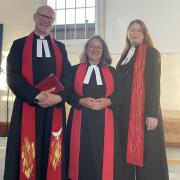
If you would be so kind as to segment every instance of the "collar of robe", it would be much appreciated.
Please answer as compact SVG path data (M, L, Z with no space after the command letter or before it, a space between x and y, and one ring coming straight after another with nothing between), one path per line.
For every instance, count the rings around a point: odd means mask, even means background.
M46 59L47 58L51 57L50 51L47 39L44 38L48 37L44 35L40 35L34 32L38 37L40 39L37 39L37 44L36 55L38 58L42 58L43 56L43 47L44 49Z
M135 52L136 48L135 46L131 46L131 47L128 52L125 59L122 61L121 65L125 65L126 64L130 61L133 56Z
M43 40L43 39L47 39L45 38L49 36L50 35L41 35L36 32L33 33L37 36L36 37Z
M90 65L88 68L86 75L83 82L85 84L89 84L90 78L94 69L95 73L97 85L102 85L102 81L99 69L100 68L96 65Z

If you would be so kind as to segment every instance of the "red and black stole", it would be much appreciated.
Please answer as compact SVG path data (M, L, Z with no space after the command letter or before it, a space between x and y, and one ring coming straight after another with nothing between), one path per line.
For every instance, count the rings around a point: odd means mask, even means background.
M143 167L144 149L144 121L145 95L145 81L144 83L145 75L145 63L146 58L147 46L144 42L138 48L136 56L135 61L133 72L132 90L131 101L130 109L129 124L128 134L127 153L127 158L126 156L127 163L133 164L138 166Z
M35 120L36 122L35 115L35 107L30 105L23 101L22 117L21 134L21 143L20 166L20 180L36 180L36 141ZM62 133L58 136L54 137L54 132L58 132L62 131L63 124L62 123L62 109L54 108L53 112L52 129L50 141L48 166L47 175L47 180L52 180L56 179L61 180L62 153ZM26 39L23 51L22 62L22 74L25 79L29 83L34 86L33 76L32 59L33 35L32 32ZM50 38L52 46L54 50L56 61L56 74L59 79L61 79L62 63L62 56L60 51L54 40Z
M113 113L111 109L107 108L105 108L105 120L104 141L104 146L103 159L102 180L113 180L114 170L114 124ZM79 168L80 139L81 129L82 114L82 110L74 108L73 117L71 132L70 147L69 171L68 175L70 179L74 180L78 180ZM87 70L87 64L80 64L76 72L75 78L75 82L74 87L75 91L79 96L83 97L83 83ZM106 94L105 96L107 97L112 95L114 91L114 80L111 73L109 68L107 67L102 67L102 73L105 81L106 89Z

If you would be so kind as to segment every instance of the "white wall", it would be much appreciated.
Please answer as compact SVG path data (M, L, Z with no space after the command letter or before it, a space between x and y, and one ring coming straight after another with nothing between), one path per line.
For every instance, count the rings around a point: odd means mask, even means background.
M180 0L153 0L149 1L145 0L105 0L105 14L106 18L105 31L105 38L109 45L111 52L115 53L119 53L120 50L122 50L127 26L131 20L138 18L144 20L148 27L157 46L161 52L165 53L169 52L174 53L180 53L180 9L179 11L180 4Z
M1 0L0 5L0 21L2 22L4 26L3 37L3 50L5 51L9 50L13 40L25 35L30 32L33 28L33 24L32 17L35 10L35 1L33 0Z
M180 110L180 53L178 54L162 54L162 60L161 86L161 104L163 109L172 110Z
M33 15L37 7L43 4L47 0L0 0L0 23L3 23L3 51L8 51L13 41L14 40L21 37L26 35L31 32L34 28Z
M109 47L111 53L113 57L113 65L116 65L124 46L126 33L126 29L130 21L131 21L137 18L142 19L146 24L151 34L156 46L162 54L162 65L161 88L161 104L163 109L180 110L180 59L180 9L179 11L180 4L180 0L153 0L149 1L141 0L105 0L105 39Z

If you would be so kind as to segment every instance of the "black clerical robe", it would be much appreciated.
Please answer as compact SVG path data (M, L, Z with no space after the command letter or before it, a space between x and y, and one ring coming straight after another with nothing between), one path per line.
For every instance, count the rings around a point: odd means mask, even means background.
M68 120L68 142L70 151L69 168L69 172L68 177L73 180L101 180L108 179L108 175L111 180L119 180L119 167L118 163L120 151L117 148L119 142L119 138L117 135L117 122L116 111L118 104L117 98L120 91L119 89L119 85L116 73L113 67L107 66L108 70L112 77L110 84L114 84L114 88L113 92L109 97L113 105L106 108L112 111L112 117L105 117L106 111L105 109L99 110L93 110L86 107L82 107L79 103L79 99L82 97L86 97L99 98L106 97L108 89L112 87L107 87L107 81L109 74L105 79L102 66L98 64L101 77L102 81L102 85L97 85L95 71L93 70L88 84L81 84L73 90L73 92L69 98L69 102L72 106ZM105 128L106 120L110 122L112 120L112 124L114 128L113 135L112 139L109 139L109 146L114 145L113 152L107 146L105 138L106 130L112 128L108 126ZM77 70L82 64L73 67L72 73L74 78L73 84L76 86L76 80L84 78L81 72L77 74ZM78 121L75 114L79 109L82 113L80 127L72 121ZM78 147L70 147L75 143L71 141L80 141L78 152L72 154L71 150L73 151ZM74 136L72 132L79 128L80 128L80 137ZM76 88L80 88L83 94L81 96L77 93ZM77 160L76 159L77 153L79 157L76 164L73 162ZM110 157L109 162L105 162L106 157ZM108 170L112 174L109 176ZM104 153L108 151L108 155Z
M22 109L23 101L35 107L35 112L36 152L36 180L46 179L47 171L50 139L52 124L52 119L53 111L54 107L62 109L63 115L63 126L62 149L62 179L65 179L66 174L65 143L66 127L65 108L64 103L70 90L71 86L70 81L71 83L71 66L68 60L66 50L64 44L57 41L55 42L59 49L62 55L62 64L61 81L64 87L64 91L63 91L58 94L62 97L63 101L55 106L47 108L42 108L34 103L34 99L39 92L38 90L37 90L24 79L21 73L22 63L22 57L25 41L27 37L25 37L14 41L9 53L7 60L7 81L8 85L16 97L12 114L11 123L8 138L6 156L5 167L4 180L14 180L19 179L20 166L19 155L20 157L21 135L21 129ZM44 49L43 50L42 57L37 57L37 39L39 39L39 35L33 34L32 61L32 67L34 83L35 85L52 73L56 73L56 65L55 54L49 36L46 36L45 39L47 40L50 52L51 57L46 57Z
M153 117L158 118L158 125L155 130L147 130L146 122L144 118L144 154L143 167L135 166L127 163L126 159L127 155L127 147L128 135L129 121L131 101L132 89L133 76L134 68L138 46L137 45L135 53L131 58L131 59L128 63L123 65L119 63L117 67L117 72L120 80L121 88L121 100L121 104L119 110L119 126L118 124L119 131L120 143L120 147L122 151L120 173L120 179L133 180L135 179L135 175L137 180L168 180L168 172L166 155L164 143L163 127L160 106L160 78L161 68L160 55L158 51L154 48L148 47L145 60L145 94L145 108L144 117ZM124 60L128 52L128 50L121 58L121 62Z

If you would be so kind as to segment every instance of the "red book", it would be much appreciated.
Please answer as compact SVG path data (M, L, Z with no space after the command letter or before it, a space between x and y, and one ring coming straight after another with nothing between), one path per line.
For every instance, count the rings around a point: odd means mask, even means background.
M40 91L44 91L50 89L54 87L56 89L51 93L55 94L59 94L58 93L64 90L64 86L62 84L55 75L56 74L51 74L46 78L42 80L42 81L35 85L35 88L39 90Z

